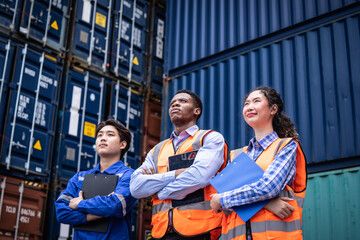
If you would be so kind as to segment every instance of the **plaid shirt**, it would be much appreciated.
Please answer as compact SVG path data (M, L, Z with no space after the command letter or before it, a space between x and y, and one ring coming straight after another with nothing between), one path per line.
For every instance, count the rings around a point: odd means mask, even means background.
M296 170L296 161L297 143L292 140L289 144L282 149L275 157L273 161L266 170L262 178L256 182L251 184L245 185L239 188L221 194L220 200L222 208L228 209L234 206L238 206L274 198L284 189L287 184L291 185L294 181ZM256 141L255 137L251 139L248 148L248 156L255 161L265 149L267 149L275 140L279 138L275 131L258 141Z

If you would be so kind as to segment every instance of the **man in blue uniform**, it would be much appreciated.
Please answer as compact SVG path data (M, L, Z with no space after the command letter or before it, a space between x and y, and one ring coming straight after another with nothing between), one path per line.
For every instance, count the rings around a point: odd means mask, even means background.
M57 218L59 222L72 225L82 224L102 218L110 218L109 225L107 232L103 233L90 231L75 230L75 239L130 239L130 213L137 200L131 196L129 186L131 174L135 171L123 165L121 159L128 150L131 140L131 136L130 131L126 128L117 120L110 119L99 123L96 132L96 151L100 158L100 163L93 169L86 171L79 172L72 177L69 182L66 189L61 193L55 204ZM105 174L118 176L118 182L114 192L106 196L98 196L88 199L83 199L82 186L85 174Z

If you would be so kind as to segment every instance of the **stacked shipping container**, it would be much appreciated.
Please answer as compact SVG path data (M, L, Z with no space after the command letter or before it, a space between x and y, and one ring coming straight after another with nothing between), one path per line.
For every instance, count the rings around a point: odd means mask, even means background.
M359 43L360 39L360 5L358 1L237 1L228 0L224 1L170 1L167 6L167 16L165 64L165 72L167 76L164 88L163 111L167 110L169 102L176 91L183 88L187 88L199 94L204 103L203 115L199 121L200 128L212 128L222 133L231 149L246 145L253 134L251 130L242 119L242 100L246 93L256 86L267 85L274 87L281 93L285 103L285 111L293 119L300 134L300 141L307 157L309 173L347 168L352 169L360 164L360 135L359 109L360 99L357 93L360 89L359 73L360 53ZM303 230L307 239L317 239L316 236L330 236L326 239L338 239L339 235L354 238L359 235L360 225L356 213L347 210L346 205L336 205L343 216L354 224L352 233L336 222L336 211L323 211L324 205L310 206L317 197L313 191L315 175L310 175L307 198L305 202ZM357 190L328 196L340 200L353 198L358 199L359 182L351 181L351 188ZM162 118L162 138L168 137L173 128L168 115ZM335 219L327 222L311 215L326 212L326 219ZM330 176L315 184L331 185ZM334 235L314 231L326 231L335 228L338 234ZM323 172L325 176L335 174L332 172ZM342 178L346 175L338 174L338 178ZM322 226L316 229L310 226Z
M109 0L103 1L77 0L46 1L17 0L15 1L0 1L0 72L1 80L0 103L1 149L1 159L0 178L1 182L0 227L0 238L56 239L71 237L72 229L68 226L59 224L55 217L54 202L69 180L76 172L92 168L100 161L94 149L96 123L109 118L118 119L130 129L133 139L130 149L123 160L130 168L137 168L141 160L143 113L145 95L158 97L163 83L157 78L156 87L152 87L152 70L144 67L156 60L162 70L162 55L148 54L154 34L149 31L149 27L164 29L165 18L164 8L155 1L135 0ZM133 213L133 237L135 240L137 229L137 208ZM46 218L46 229L43 223Z

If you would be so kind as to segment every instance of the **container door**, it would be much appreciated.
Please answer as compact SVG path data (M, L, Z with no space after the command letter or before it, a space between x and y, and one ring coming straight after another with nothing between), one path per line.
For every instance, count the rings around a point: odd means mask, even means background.
M24 10L22 16L21 24L20 28L20 32L26 35L27 39L30 37L39 41L44 45L48 45L56 49L64 49L64 34L66 34L67 22L68 17L67 14L68 9L69 1L65 0L44 0L40 1L26 0L24 3Z
M19 18L20 20L19 14L21 13L22 5L22 0L11 0L13 1L5 0L0 0L0 23L1 27L3 27L11 31L17 31L19 23Z
M7 112L3 144L3 154L2 161L5 162L7 170L13 167L24 172L27 177L30 173L47 177L49 173L53 146L54 128L56 124L56 117L58 93L58 79L60 78L62 69L61 63L58 63L55 57L49 55L44 52L38 52L26 46L18 46L15 66L11 66L15 69L13 79L9 84L9 108Z
M147 5L138 1L123 0L118 2L116 6L112 49L113 55L111 59L111 69L116 75L120 75L135 81L139 83L143 83L144 56L145 48L145 37L147 14ZM134 4L136 4L135 12L134 9ZM131 75L130 73L131 68Z
M72 50L73 56L78 58L89 65L93 65L100 68L105 72L107 69L108 57L109 59L111 28L110 26L111 18L111 11L113 4L113 0L97 0L93 1L87 0L79 0L77 2L75 22L73 49Z
M1 213L0 226L0 239L40 239L42 235L44 226L44 220L46 208L47 192L47 185L40 183L22 180L17 178L7 177L0 175L1 187L1 202L2 204L0 209Z
M113 98L112 97L111 110L111 116L108 118L113 118L121 121L124 125L128 127L130 131L132 136L132 140L128 151L123 160L125 164L133 168L137 168L139 164L140 160L141 150L140 138L142 125L141 117L142 113L142 99L138 93L134 91L130 91L130 97L128 90L120 86L119 82L113 83L112 92L112 96L118 96ZM127 120L129 122L127 125Z
M104 79L97 75L86 71L82 71L78 69L70 69L68 75L65 100L65 107L64 111L62 133L63 137L61 142L61 146L59 163L61 171L60 175L62 179L70 179L76 172L93 168L96 163L95 142L95 132L98 122L102 119L103 113Z

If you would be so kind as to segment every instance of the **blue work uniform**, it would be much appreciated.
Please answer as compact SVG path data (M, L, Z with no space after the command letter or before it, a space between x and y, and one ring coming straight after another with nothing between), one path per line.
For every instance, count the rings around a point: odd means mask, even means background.
M86 217L88 213L99 216L110 218L110 221L108 231L104 233L75 230L74 238L77 239L126 239L130 239L131 215L131 211L137 200L131 196L129 186L130 182L130 178L134 170L125 166L122 161L118 161L103 172L100 172L100 163L93 169L86 171L79 172L72 177L68 183L67 188L61 192L55 203L57 218L59 222L72 225L76 225L86 223ZM117 175L119 176L117 185L113 194L106 196L97 196L93 198L80 201L77 210L74 210L69 207L69 203L72 198L78 197L86 174L100 174Z

